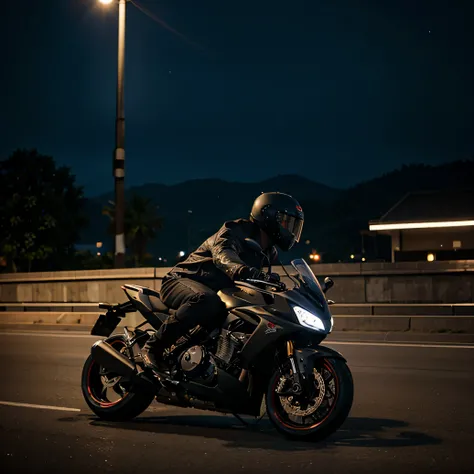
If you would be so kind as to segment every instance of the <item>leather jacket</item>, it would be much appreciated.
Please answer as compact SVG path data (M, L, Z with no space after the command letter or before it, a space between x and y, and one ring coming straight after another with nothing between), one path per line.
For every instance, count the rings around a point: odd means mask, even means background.
M172 277L183 277L192 279L201 283L216 291L224 288L233 286L233 281L240 279L245 270L250 266L260 270L268 264L264 256L249 247L245 242L245 238L251 238L261 244L260 231L258 225L245 218L232 221L226 221L220 230L209 238L183 261L179 263L166 275L165 279ZM269 256L272 262L276 260L278 255L275 246L269 250Z

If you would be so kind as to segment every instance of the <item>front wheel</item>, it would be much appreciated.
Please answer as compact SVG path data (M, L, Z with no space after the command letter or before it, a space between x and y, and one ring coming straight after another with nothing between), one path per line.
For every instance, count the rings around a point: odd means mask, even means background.
M305 390L301 395L281 396L276 393L279 386L283 385L291 369L287 366L275 371L270 380L266 396L267 414L278 431L291 438L321 440L327 437L338 429L346 419L352 406L354 389L353 380L350 370L344 361L339 359L327 358L319 361L313 371L313 380L310 394Z
M109 421L123 421L131 419L137 416L147 409L153 400L155 395L153 391L144 387L139 390L135 391L129 381L125 380L117 374L111 373L94 361L90 354L83 367L81 388L86 402L92 411L102 419ZM129 356L126 343L123 336L118 335L105 339L113 348Z

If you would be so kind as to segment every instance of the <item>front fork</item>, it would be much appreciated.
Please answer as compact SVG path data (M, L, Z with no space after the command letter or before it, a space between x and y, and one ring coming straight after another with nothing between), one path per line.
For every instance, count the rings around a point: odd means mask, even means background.
M295 395L301 395L303 391L303 388L307 381L307 375L302 371L298 360L296 359L295 354L293 341L288 340L286 344L286 349L287 357L290 363L291 369L289 378L285 378L279 385L277 389L277 394L282 396Z

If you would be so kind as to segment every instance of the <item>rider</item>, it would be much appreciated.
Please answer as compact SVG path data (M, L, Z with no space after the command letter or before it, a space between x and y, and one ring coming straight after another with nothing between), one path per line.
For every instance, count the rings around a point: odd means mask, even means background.
M263 256L245 244L245 239L250 238L258 242L271 261L277 260L276 244L282 251L289 251L300 238L304 221L304 216L301 206L291 195L275 192L261 194L254 202L249 219L241 219L225 222L219 231L208 239L185 260L177 264L163 279L160 292L161 299L166 306L177 311L167 319L160 329L149 338L142 351L143 358L146 366L159 371L166 369L162 361L162 356L165 349L170 347L187 331L198 325L211 329L217 327L227 314L225 306L217 294L220 289L233 287L233 281L251 279L279 282L279 274L268 274L262 271L265 261Z

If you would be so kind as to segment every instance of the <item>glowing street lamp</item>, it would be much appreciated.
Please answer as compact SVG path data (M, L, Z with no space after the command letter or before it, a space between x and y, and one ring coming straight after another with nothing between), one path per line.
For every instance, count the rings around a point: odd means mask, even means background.
M115 268L121 268L125 266L125 237L124 233L125 207L125 189L124 185L125 167L125 126L124 103L124 77L125 55L125 36L126 14L126 6L127 0L97 0L104 5L109 5L117 1L119 7L118 30L118 70L117 79L116 102L115 137L115 144L113 166L113 170L115 194L115 214L114 218L115 226L115 239L114 264Z

